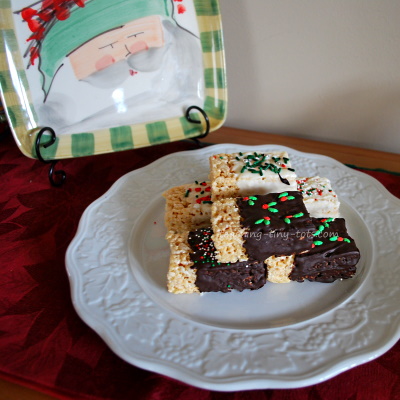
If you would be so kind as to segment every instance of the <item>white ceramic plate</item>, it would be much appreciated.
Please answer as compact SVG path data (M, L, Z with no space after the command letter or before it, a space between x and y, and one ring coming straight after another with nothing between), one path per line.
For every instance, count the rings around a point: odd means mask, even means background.
M120 178L106 194L90 205L83 215L78 231L67 252L66 263L72 289L73 303L81 318L100 335L115 353L131 364L166 375L199 387L226 391L267 388L291 388L315 384L377 357L394 345L399 337L399 310L400 298L399 269L400 201L389 193L378 181L325 156L305 153L281 146L269 145L252 147L229 144L221 144L197 150L172 154ZM283 284L267 283L261 290L227 293L208 293L201 295L174 295L166 292L166 275L168 267L169 250L165 239L163 191L173 186L208 178L208 156L216 153L246 151L266 151L287 149L298 176L320 175L329 178L341 201L341 213L346 219L350 233L360 249L362 257L355 278L328 284L307 282Z

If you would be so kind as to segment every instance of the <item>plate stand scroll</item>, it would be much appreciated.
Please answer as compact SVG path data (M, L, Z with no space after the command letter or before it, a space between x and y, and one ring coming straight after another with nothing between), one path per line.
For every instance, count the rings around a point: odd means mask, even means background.
M42 156L41 147L45 148L45 149L55 144L57 139L54 129L48 127L43 127L38 133L35 143L35 150L37 158L44 164L50 164L48 175L49 181L52 187L61 187L64 183L66 179L66 175L65 171L61 170L55 171L55 166L59 160L46 159ZM193 119L191 115L191 110L196 110L200 112L204 119L206 124L206 130L198 136L190 139L196 143L198 147L202 147L199 139L205 138L209 134L210 130L210 123L209 118L206 112L202 108L193 105L186 110L185 117L190 123L198 124L202 124L201 120ZM43 144L41 141L42 137L47 133L51 134L50 135L50 140Z

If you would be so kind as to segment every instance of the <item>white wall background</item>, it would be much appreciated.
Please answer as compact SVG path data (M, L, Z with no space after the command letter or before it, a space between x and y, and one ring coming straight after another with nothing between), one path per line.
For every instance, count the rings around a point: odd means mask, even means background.
M400 0L219 0L222 17L226 57L228 85L228 109L227 126L288 135L400 153Z

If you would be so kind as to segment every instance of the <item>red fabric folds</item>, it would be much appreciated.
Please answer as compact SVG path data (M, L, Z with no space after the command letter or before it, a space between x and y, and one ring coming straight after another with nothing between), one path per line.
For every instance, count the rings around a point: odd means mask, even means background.
M400 393L399 374L400 356L399 343L384 355L375 360L346 372L326 382L306 388L287 390L257 390L248 392L220 393L199 389L157 374L129 365L114 354L106 345L77 315L71 302L70 290L64 262L65 252L76 231L81 215L88 205L107 191L116 180L127 172L146 165L165 154L197 147L192 141L171 143L154 147L92 157L62 160L55 167L66 171L68 181L60 188L52 188L47 179L48 166L21 155L10 134L2 133L0 137L0 319L0 377L13 381L65 399L179 399L339 399L397 399ZM400 197L400 176L382 172L364 171L376 178L396 196Z

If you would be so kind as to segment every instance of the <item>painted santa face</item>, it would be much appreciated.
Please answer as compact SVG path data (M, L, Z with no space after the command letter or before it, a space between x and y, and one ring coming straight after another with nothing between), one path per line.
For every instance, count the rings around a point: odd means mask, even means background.
M123 60L127 59L134 54L148 50L152 48L161 48L164 44L164 36L162 22L160 16L149 16L128 23L121 27L116 28L100 35L87 42L74 51L68 56L76 77L79 80L83 80L93 74L106 69Z

